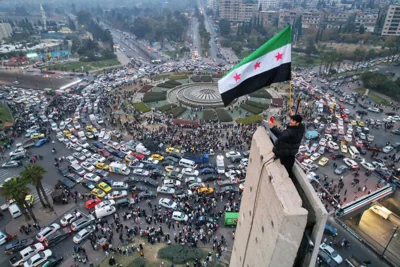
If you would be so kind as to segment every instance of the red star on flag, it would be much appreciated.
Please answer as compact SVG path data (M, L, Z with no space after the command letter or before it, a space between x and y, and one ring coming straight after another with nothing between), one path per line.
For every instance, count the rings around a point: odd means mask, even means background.
M275 56L277 61L282 59L283 54L282 54L278 52L279 53Z
M236 73L234 77L232 77L236 80L235 81L241 80L240 79L241 74Z
M260 62L256 62L254 66L254 69L260 68Z

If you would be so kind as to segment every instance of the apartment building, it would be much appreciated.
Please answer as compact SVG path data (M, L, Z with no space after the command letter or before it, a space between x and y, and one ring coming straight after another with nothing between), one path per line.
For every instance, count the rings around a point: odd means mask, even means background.
M220 19L224 18L232 22L243 22L250 21L253 16L257 14L258 6L258 2L249 0L221 0L219 9L220 13Z
M207 9L210 9L214 11L214 12L218 11L220 3L220 0L207 0L206 5Z
M279 0L258 0L258 6L259 8L261 5L261 10L264 11L272 9L279 7Z
M289 24L293 24L298 14L297 10L293 10L281 9L279 12L278 27L281 27L279 28L285 27Z
M324 21L326 24L327 28L340 28L340 25L345 25L348 20L354 13L355 12L327 12L324 17Z
M259 17L262 22L264 26L269 26L276 27L278 24L279 17L279 13L280 12L271 10L269 11L259 11L258 13Z
M400 36L400 5L390 5L389 7L383 27L382 31L382 35L399 36Z
M13 32L10 24L8 23L0 23L0 40L7 38L11 36Z
M356 29L358 32L362 24L363 25L366 32L374 32L377 23L378 17L379 15L377 11L375 13L374 11L370 12L360 12L362 11L356 13L355 21Z
M323 13L319 11L306 11L308 12L304 12L300 15L302 15L302 28L317 28L320 24L323 17Z

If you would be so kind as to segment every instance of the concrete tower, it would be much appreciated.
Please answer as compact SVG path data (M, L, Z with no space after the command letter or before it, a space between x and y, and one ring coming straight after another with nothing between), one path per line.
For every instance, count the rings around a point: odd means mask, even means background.
M42 6L43 5L40 5L40 9L43 22L43 26L44 30L48 31L47 30L47 20L45 12Z

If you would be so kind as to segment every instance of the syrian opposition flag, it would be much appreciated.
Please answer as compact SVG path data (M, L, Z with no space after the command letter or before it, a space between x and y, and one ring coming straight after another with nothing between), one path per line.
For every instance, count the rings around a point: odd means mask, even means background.
M269 40L228 72L218 83L219 91L225 106L229 105L233 100L239 97L256 91L273 83L291 80L291 28L289 26Z

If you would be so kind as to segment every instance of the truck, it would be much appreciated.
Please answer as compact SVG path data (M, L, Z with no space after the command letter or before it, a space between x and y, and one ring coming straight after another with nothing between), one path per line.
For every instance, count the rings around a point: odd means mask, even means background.
M197 164L201 164L208 163L209 161L209 155L207 154L202 155L198 156L191 154L185 154L184 157L186 159L194 161Z
M90 122L93 122L91 123L96 122L96 118L94 114L90 114L89 117Z
M118 162L111 162L113 163L109 164L109 171L113 173L116 173L125 175L129 175L130 171L130 170L125 164Z
M225 173L224 156L222 155L218 155L216 159L217 173L219 174L223 174Z
M141 153L145 155L150 155L150 151L141 143L140 143L136 146L135 150L136 152Z
M363 264L365 263L363 262L357 258L353 255L351 256L347 259L345 261L348 266L353 267L367 267L367 264Z

